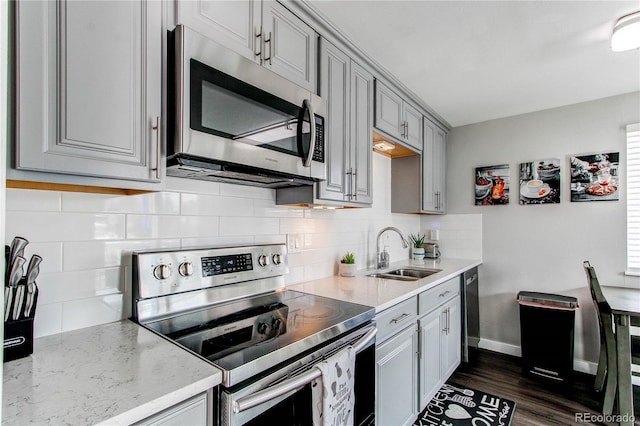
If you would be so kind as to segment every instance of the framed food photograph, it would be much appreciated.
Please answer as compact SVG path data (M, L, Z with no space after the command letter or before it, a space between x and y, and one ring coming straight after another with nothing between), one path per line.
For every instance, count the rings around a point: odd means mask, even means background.
M493 166L481 167L476 168L475 181L475 205L504 205L509 203L510 178L509 175L509 165L497 165Z
M580 155L574 155L570 157L571 173L571 202L599 201L619 201L620 182L619 175L619 152L604 153Z
M519 174L519 203L522 205L537 204L551 204L560 203L560 159L554 158L550 158L542 160L521 163Z

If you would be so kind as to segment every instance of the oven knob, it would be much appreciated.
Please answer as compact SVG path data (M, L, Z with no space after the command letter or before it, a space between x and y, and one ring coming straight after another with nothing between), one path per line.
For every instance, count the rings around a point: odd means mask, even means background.
M181 276L186 277L191 276L193 273L193 266L192 262L188 261L184 262L179 265L178 271Z
M280 265L282 262L282 255L278 253L275 253L272 258L275 265Z
M268 325L265 323L259 323L257 327L257 330L259 334L266 335L269 329Z
M273 320L272 325L272 329L277 331L278 329L279 331L282 324L282 321L278 318L277 318Z
M265 255L260 255L258 259L258 264L263 267L269 265L269 257Z
M158 265L154 268L153 273L154 277L159 280L163 280L169 278L171 274L171 270L169 266L165 264L162 264Z

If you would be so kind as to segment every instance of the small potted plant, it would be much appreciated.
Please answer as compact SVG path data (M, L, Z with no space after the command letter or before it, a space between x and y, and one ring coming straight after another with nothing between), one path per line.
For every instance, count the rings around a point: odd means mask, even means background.
M409 234L409 238L412 243L412 247L411 251L413 260L423 260L425 253L424 244L424 240L426 236L423 234L418 233L416 234Z
M339 272L340 276L351 277L355 275L356 270L355 257L353 253L347 252L343 257L340 262L339 267Z

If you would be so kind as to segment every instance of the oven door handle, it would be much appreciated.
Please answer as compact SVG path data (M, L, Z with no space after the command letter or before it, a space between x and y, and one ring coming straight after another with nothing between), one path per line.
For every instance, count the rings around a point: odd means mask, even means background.
M236 414L254 407L297 389L322 376L320 370L316 368L311 369L299 375L271 387L259 391L247 396L240 398L233 402L233 410ZM377 328L374 328L369 331L352 346L356 353L368 346L377 333Z

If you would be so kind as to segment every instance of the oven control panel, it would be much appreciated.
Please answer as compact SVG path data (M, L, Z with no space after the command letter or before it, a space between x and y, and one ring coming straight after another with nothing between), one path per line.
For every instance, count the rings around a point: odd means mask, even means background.
M286 246L282 244L270 244L253 246L183 250L138 252L133 254L133 263L134 275L133 279L134 293L137 299L141 299L179 293L199 289L255 280L264 278L284 276L288 271Z

